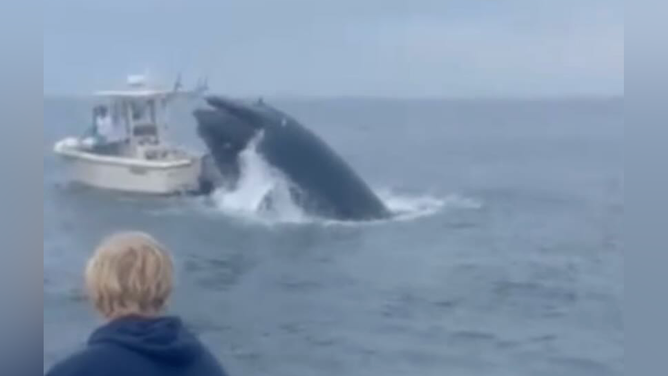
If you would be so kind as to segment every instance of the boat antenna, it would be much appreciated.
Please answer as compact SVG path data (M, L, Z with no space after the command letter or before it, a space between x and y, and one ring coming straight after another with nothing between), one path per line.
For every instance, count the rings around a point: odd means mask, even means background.
M174 92L178 92L182 87L182 74L179 72L177 76L177 78L174 84L173 90Z

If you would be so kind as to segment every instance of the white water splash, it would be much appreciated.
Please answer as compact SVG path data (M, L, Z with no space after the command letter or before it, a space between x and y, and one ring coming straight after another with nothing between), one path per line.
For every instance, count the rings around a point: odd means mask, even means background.
M377 192L378 195L388 208L388 209L396 215L390 220L401 221L412 220L433 215L446 208L451 209L464 209L475 210L479 209L483 206L475 200L469 199L456 195L449 195L445 197L439 197L427 195L413 195L395 192L391 190L385 189Z
M245 217L249 219L255 219L274 222L305 222L306 216L303 212L292 200L289 190L289 183L281 174L265 162L263 158L256 151L257 142L253 144L240 154L240 175L239 180L234 190L220 189L213 193L212 200L216 208L225 213ZM266 204L271 201L271 206Z

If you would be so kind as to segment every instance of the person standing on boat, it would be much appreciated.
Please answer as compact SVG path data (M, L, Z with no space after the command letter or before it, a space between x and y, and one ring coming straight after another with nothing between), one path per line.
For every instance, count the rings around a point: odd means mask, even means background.
M95 120L97 135L101 137L104 143L110 144L119 142L124 140L124 135L120 131L120 126L114 122L111 116L107 107L101 106Z
M173 286L173 266L171 257L167 250L152 237L144 233L130 232L115 235L103 241L87 264L85 272L85 284L89 298L106 323L93 332L83 349L56 364L47 372L45 376L227 376L226 372L212 353L186 326L179 317L164 314Z
M122 124L120 124L114 120L106 106L99 106L94 109L93 130L92 140L87 142L96 152L104 154L117 154L122 143L123 143L128 139L123 129Z

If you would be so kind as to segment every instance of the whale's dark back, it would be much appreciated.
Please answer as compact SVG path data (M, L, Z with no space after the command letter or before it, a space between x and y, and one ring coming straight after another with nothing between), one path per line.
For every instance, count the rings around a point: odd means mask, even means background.
M298 199L305 208L329 217L346 220L370 220L388 217L389 212L383 203L369 187L346 162L315 134L292 119L286 117L277 125L266 126L258 150L270 164L278 168L298 186L301 194Z

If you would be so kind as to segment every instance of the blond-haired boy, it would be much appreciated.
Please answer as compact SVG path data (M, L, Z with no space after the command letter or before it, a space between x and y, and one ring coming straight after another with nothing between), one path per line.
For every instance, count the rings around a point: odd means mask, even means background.
M85 284L87 293L93 305L106 322L91 335L85 348L54 366L46 375L51 376L203 376L224 376L225 372L216 359L184 325L178 317L164 315L172 291L174 270L171 256L165 247L148 234L137 232L123 232L105 239L94 252L85 269Z

